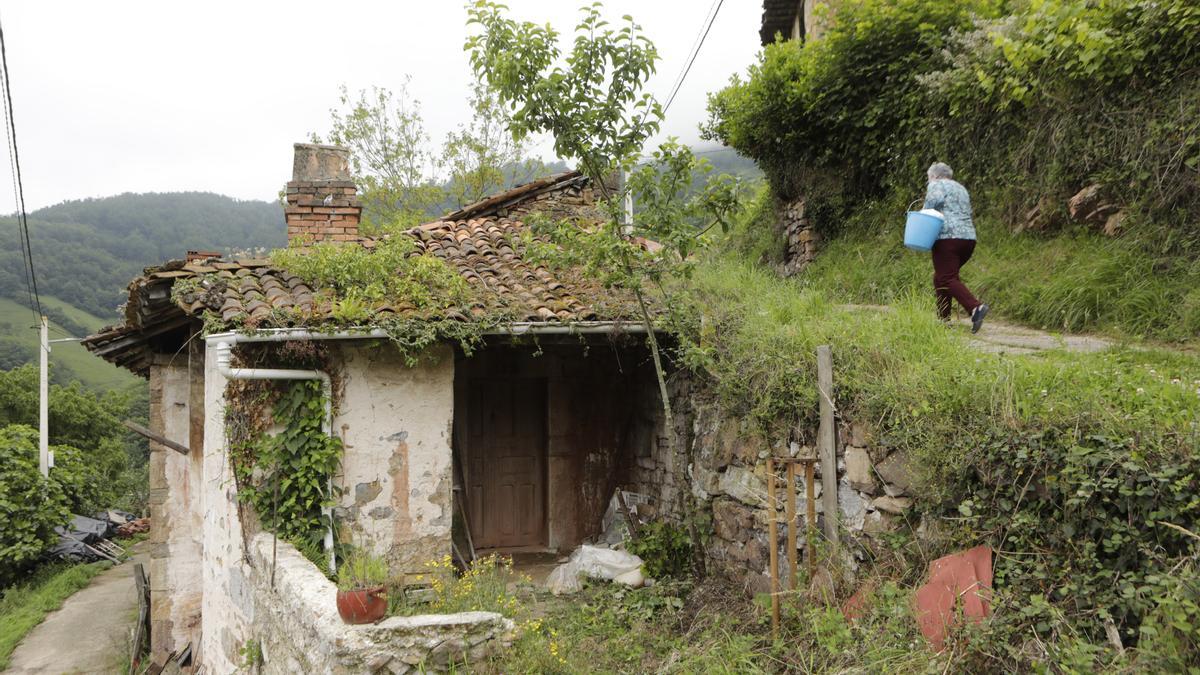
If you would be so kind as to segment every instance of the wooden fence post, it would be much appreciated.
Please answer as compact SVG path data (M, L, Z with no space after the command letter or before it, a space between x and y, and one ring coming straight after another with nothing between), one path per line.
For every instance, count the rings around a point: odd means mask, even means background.
M831 349L827 344L817 347L818 385L820 412L820 421L818 435L818 441L821 465L823 492L822 498L825 521L825 535L836 548L839 542L838 529L839 518L836 431L834 415L833 363Z

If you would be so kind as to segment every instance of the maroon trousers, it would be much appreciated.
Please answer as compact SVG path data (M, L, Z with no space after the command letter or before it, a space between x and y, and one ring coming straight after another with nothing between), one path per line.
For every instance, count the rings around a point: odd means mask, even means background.
M970 260L976 244L975 240L961 239L943 239L936 241L932 249L932 258L934 269L934 286L937 298L937 306L939 317L947 321L951 316L952 300L957 300L969 314L981 304L961 280L959 276L960 268Z

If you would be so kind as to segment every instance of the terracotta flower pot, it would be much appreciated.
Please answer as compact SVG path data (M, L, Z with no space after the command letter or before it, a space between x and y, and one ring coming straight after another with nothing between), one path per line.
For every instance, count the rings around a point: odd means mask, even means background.
M386 589L382 586L377 587L347 591L338 590L336 600L337 607L340 617L348 624L358 624L373 623L384 617L387 611Z

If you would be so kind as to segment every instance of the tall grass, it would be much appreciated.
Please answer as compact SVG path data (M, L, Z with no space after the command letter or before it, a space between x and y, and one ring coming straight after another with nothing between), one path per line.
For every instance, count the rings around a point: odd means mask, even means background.
M693 311L704 314L706 329L687 357L708 373L732 412L755 417L769 433L786 434L788 429L812 424L816 409L815 348L823 343L833 345L839 404L846 416L867 421L889 434L889 444L929 459L934 466L949 467L954 459L945 456L947 440L980 430L1038 427L1087 428L1122 438L1136 437L1148 453L1184 452L1195 437L1180 438L1182 430L1193 434L1200 408L1200 357L1168 350L1121 348L1086 354L1055 350L1020 358L980 352L971 345L966 329L948 328L936 320L928 293L909 289L889 293L887 310L852 308L839 303L845 297L835 289L817 288L813 278L800 282L783 280L755 264L725 259L702 265L683 295Z
M6 589L0 602L0 669L7 668L11 654L24 637L51 612L61 607L64 601L77 591L87 586L93 577L109 567L110 563L102 562L82 565L51 564L43 567L30 579L24 583Z
M1098 331L1124 338L1143 338L1179 342L1194 340L1200 332L1200 261L1151 255L1152 243L1133 236L1113 239L1085 230L1070 230L1053 235L1019 234L986 217L978 222L979 245L961 275L979 298L989 303L998 315L1042 329L1071 332ZM864 206L836 238L831 239L811 267L803 275L804 284L847 302L890 304L910 294L931 295L932 269L928 255L916 254L902 247L903 207L881 202Z

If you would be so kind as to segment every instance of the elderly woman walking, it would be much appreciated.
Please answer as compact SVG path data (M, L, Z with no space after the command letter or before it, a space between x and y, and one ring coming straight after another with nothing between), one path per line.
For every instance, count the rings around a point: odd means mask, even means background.
M944 163L936 162L927 170L928 184L924 205L924 209L935 209L943 213L945 220L940 234L932 249L932 258L934 269L934 283L939 317L945 322L950 320L953 299L957 300L970 315L972 323L972 333L978 332L989 309L988 305L981 303L959 278L960 269L971 257L976 245L976 237L969 194L963 186L954 180L952 168Z

